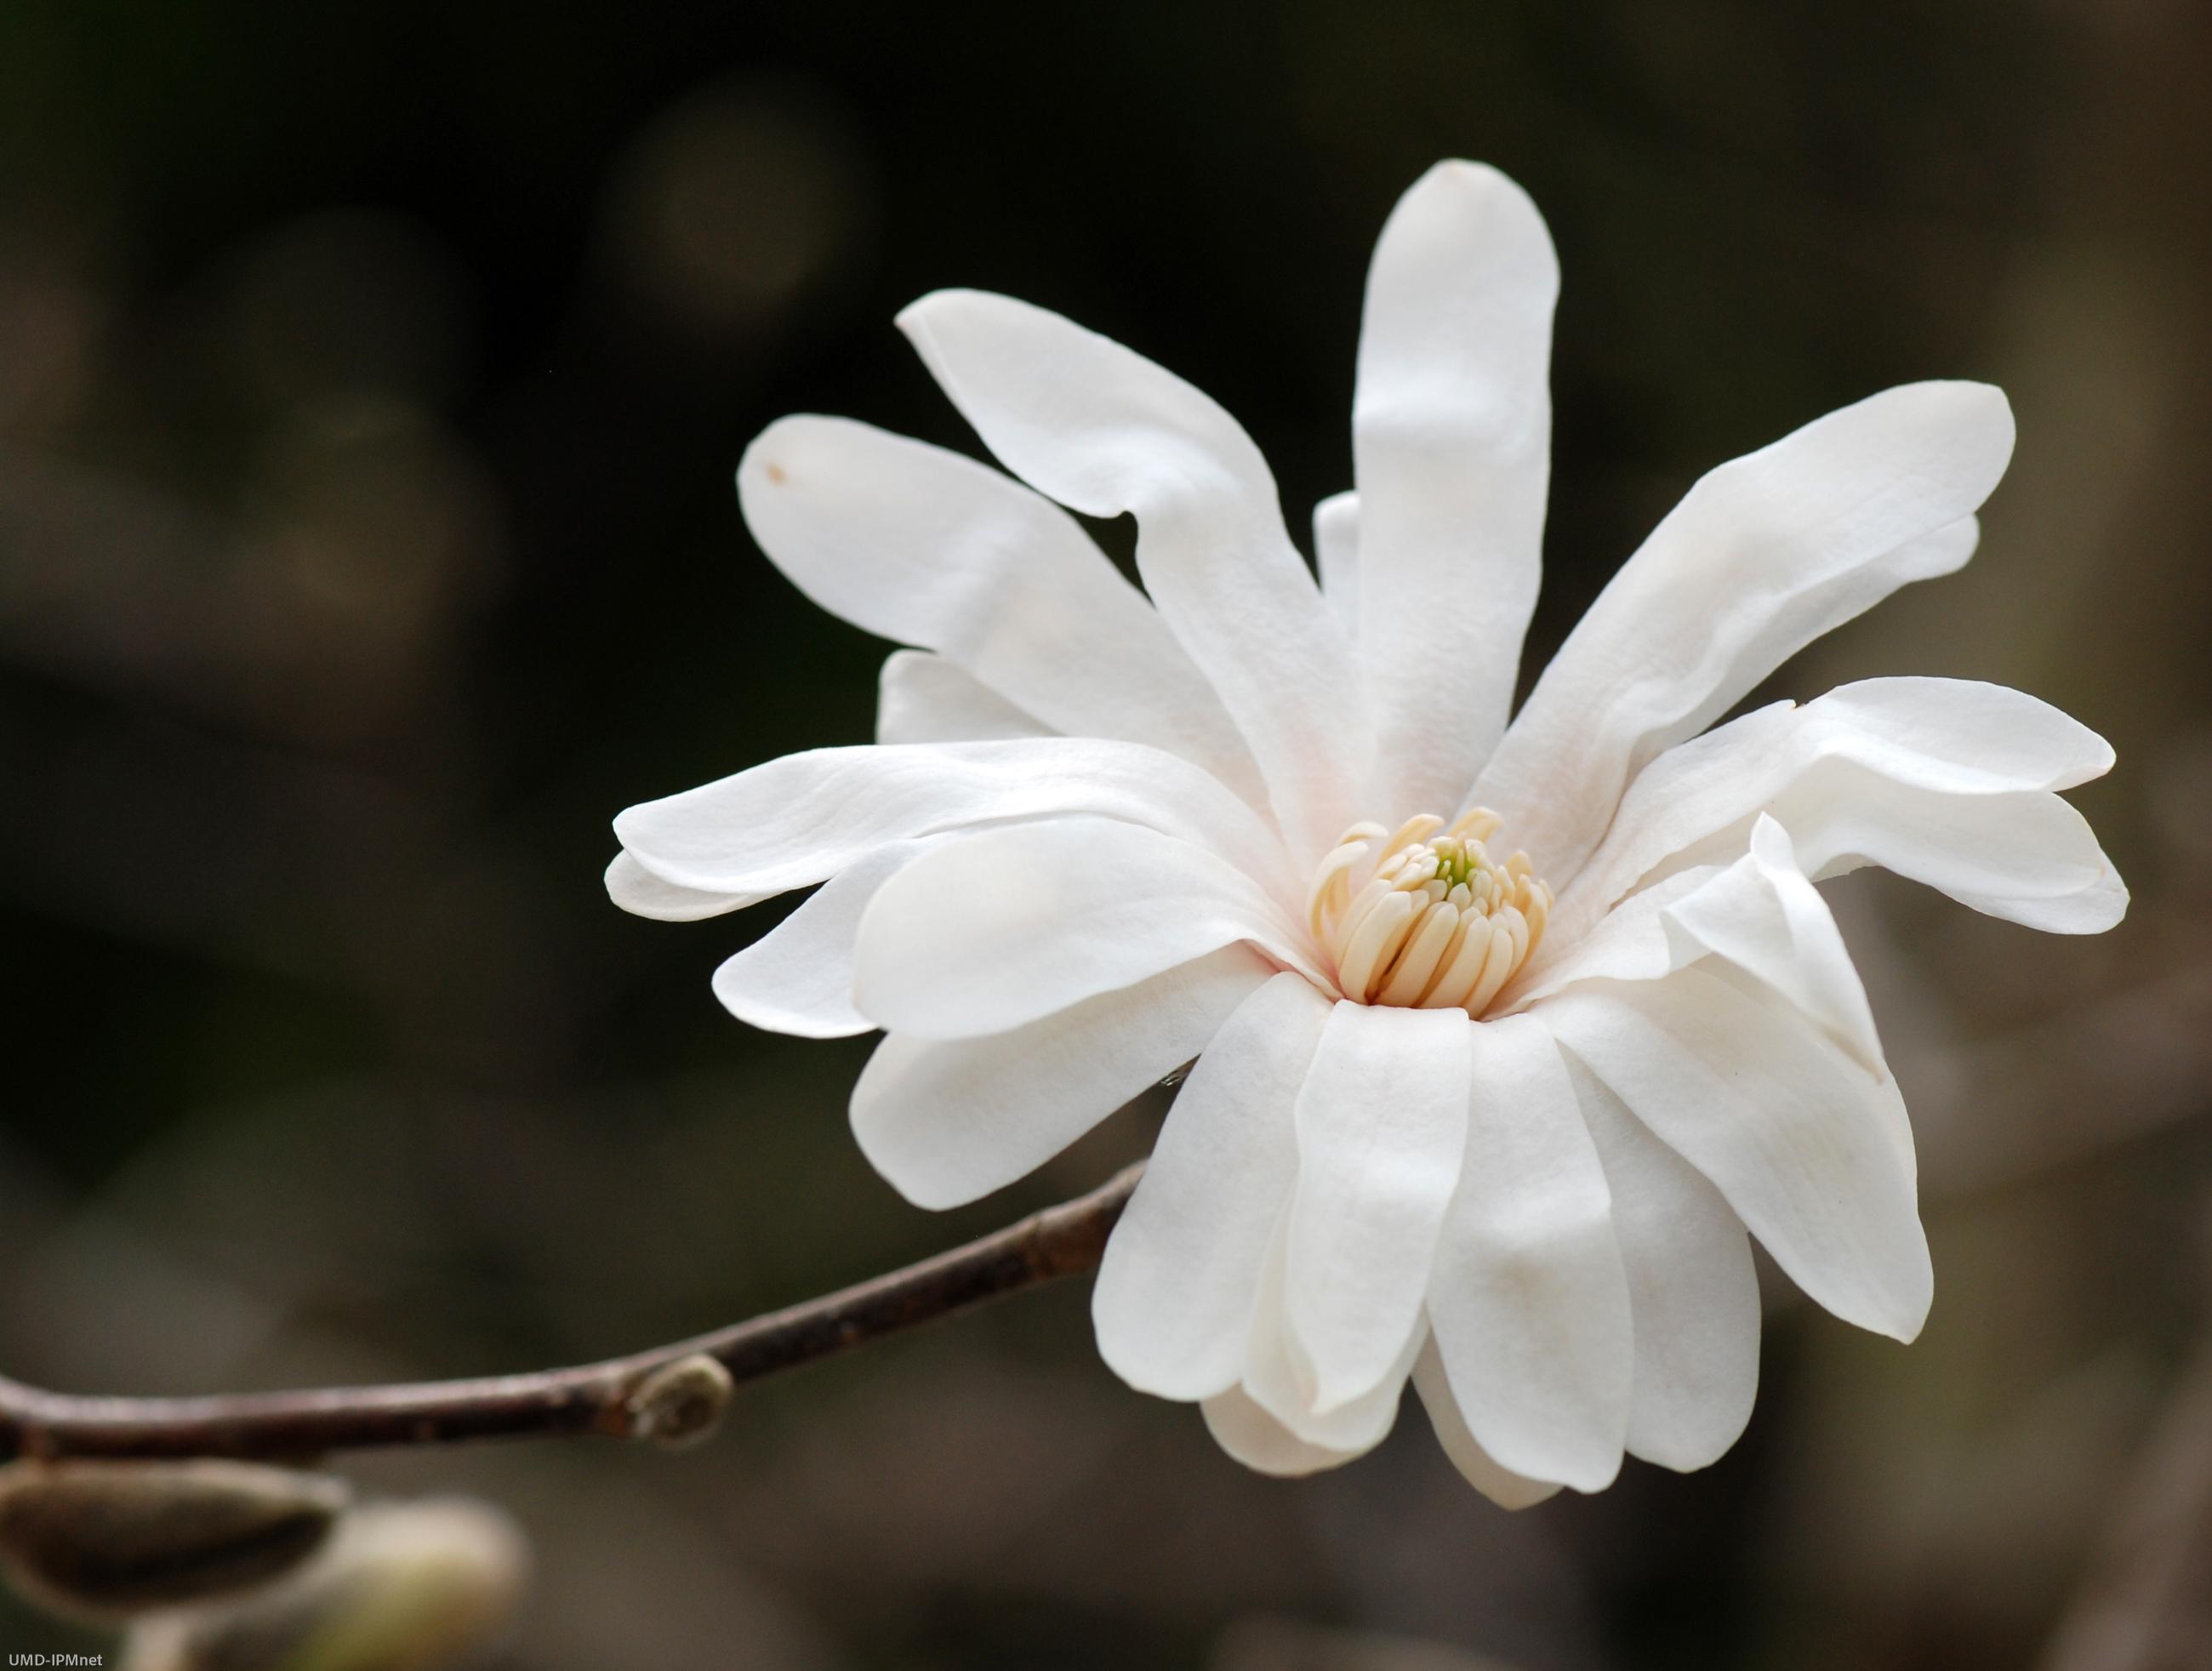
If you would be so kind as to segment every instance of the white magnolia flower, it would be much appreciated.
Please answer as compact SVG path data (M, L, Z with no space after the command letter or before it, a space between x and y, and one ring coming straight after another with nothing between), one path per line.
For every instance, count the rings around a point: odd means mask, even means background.
M1095 1288L1101 1352L1133 1387L1201 1405L1222 1445L1255 1468L1292 1474L1343 1462L1384 1437L1410 1376L1453 1461L1501 1503L1607 1486L1626 1451L1682 1470L1710 1464L1742 1431L1754 1395L1760 1315L1748 1237L1838 1317L1910 1340L1931 1297L1911 1133L1854 969L1814 882L1877 863L1989 914L2059 933L2112 927L2127 896L2087 824L2057 793L2111 766L2104 741L2039 700L1990 684L1878 678L1708 727L1790 654L1904 584L1959 568L2014 443L2007 402L1988 386L1932 381L1876 394L1705 476L1629 559L1509 721L1520 644L1536 592L1548 473L1547 356L1557 263L1534 207L1498 173L1453 161L1417 183L1385 226L1368 285L1352 422L1357 488L1316 509L1319 584L1291 542L1261 453L1222 408L1161 368L1047 311L974 291L932 294L899 319L933 374L1012 476L856 422L803 416L772 426L739 467L744 513L769 558L823 607L903 645L884 665L878 744L797 754L621 815L611 894L647 916L701 918L820 882L820 891L715 975L721 1002L755 1025L817 1037L887 1030L854 1093L852 1123L871 1161L914 1202L950 1207L1012 1182L1195 1055ZM1066 512L1136 517L1140 594Z

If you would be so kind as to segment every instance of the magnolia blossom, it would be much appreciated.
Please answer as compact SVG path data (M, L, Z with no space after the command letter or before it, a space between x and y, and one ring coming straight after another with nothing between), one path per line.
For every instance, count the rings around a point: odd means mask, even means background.
M1635 551L1510 715L1547 505L1555 257L1541 218L1519 188L1488 167L1448 161L1415 184L1385 225L1367 286L1352 422L1356 487L1315 512L1318 580L1292 542L1261 452L1223 409L1167 370L1053 313L993 294L937 292L899 317L930 371L1008 472L841 418L787 418L753 443L738 472L744 516L770 560L822 607L903 646L884 665L878 744L793 755L622 814L610 891L633 912L690 920L823 885L714 977L726 1007L753 1025L815 1037L886 1030L854 1091L851 1122L866 1157L913 1202L947 1208L1012 1182L1194 1057L1094 1291L1101 1353L1133 1387L1200 1405L1223 1447L1255 1468L1292 1474L1344 1462L1386 1435L1410 1378L1447 1453L1477 1486L1509 1506L1611 1482L1626 1452L1680 1470L1711 1463L1743 1430L1755 1393L1760 1311L1749 1238L1839 1318L1909 1341L1931 1300L1911 1131L1852 963L1815 883L1872 863L2012 922L2066 934L2111 927L2127 895L2086 823L2057 793L2110 768L2103 740L2036 698L1981 683L1884 678L1713 724L1799 648L1895 590L1964 564L2014 441L2007 401L1986 385L1929 381L1875 394L1705 476ZM1099 552L1071 513L1136 518L1139 591Z

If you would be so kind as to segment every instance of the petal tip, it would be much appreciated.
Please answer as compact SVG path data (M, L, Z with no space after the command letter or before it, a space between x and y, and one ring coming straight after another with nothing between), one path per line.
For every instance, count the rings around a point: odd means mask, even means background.
M1448 159L1434 164L1403 193L1384 228L1382 240L1388 245L1421 228L1419 242L1425 246L1438 235L1464 257L1488 261L1500 250L1514 252L1518 259L1537 262L1545 291L1556 295L1559 268L1547 223L1533 198L1514 179L1490 164L1460 159Z
M1491 163L1461 158L1446 158L1437 162L1425 171L1407 192L1408 197L1418 192L1455 191L1474 202L1495 197L1534 211L1534 202L1526 191L1510 176Z
M904 306L894 317L895 326L917 344L939 326L967 312L1022 307L1012 299L992 292L965 287L951 287L931 291Z
M1693 1441L1676 1433L1655 1434L1632 1430L1627 1443L1627 1452L1643 1461L1681 1474L1699 1472L1714 1465L1731 1450L1748 1428L1753 1406L1747 1401L1730 1425L1698 1435Z
M1933 1271L1923 1249L1923 1256L1913 1274L1915 1279L1908 1291L1893 1297L1894 1309L1864 1323L1869 1329L1909 1346L1923 1333L1933 1307Z
M1893 441L1908 445L1923 459L1941 464L1940 475L1959 496L1954 520L1960 520L1988 498L2008 469L2016 441L2016 426L2008 397L1998 386L1973 380L1935 379L1890 386L1843 410L1881 428L1893 428Z
M1956 380L1927 386L1942 391L1954 407L1954 421L1962 430L1970 428L1985 440L1993 455L1996 474L2001 477L2013 453L2017 438L2016 421L2007 394L1997 385L1967 380Z
M881 1103L863 1094L867 1083L865 1072L848 1107L848 1123L858 1147L871 1167L908 1203L924 1211L943 1212L969 1204L988 1192L962 1191L910 1164L910 1158L886 1133L893 1123L880 1114Z
M792 413L777 417L759 432L741 453L737 473L741 482L749 477L769 476L775 480L775 454L812 432L852 421L806 413Z
M1977 398L1983 410L1983 419L2002 437L2003 454L2008 459L2016 442L2017 422L2008 396L2001 387L1993 384L1974 383L1966 386L1978 392Z
M2112 743L2100 733L2083 726L2082 729L2087 743L2075 782L2086 782L2108 775L2117 764L2117 753Z
M1540 1453L1512 1454L1512 1447L1496 1448L1477 1436L1498 1465L1522 1480L1550 1488L1547 1495L1563 1486L1589 1496L1604 1492L1616 1481L1623 1464L1624 1450L1617 1445L1603 1454L1577 1455L1569 1449L1548 1449Z
M787 459L794 418L779 418L757 435L741 455L733 477L742 513L758 539L757 511L763 491L788 485L791 471Z
M1520 190L1510 178L1492 164L1471 159L1455 157L1441 159L1425 171L1413 189L1418 190L1431 184L1450 184L1474 189L1487 189L1498 185Z
M2119 926L2125 918L2131 903L2131 894L2124 882L2115 872L2109 872L2103 894L2109 905L2109 916L2100 921L2099 925L2089 929L2090 933L2104 933Z
M1924 1330L1931 1307L1924 1303L1914 1312L1900 1318L1892 1326L1882 1328L1879 1332L1903 1345L1909 1346L1914 1343Z
M1234 1376L1225 1379L1210 1376L1177 1377L1159 1364L1132 1352L1126 1344L1130 1333L1111 1312L1111 1300L1103 1308L1098 1298L1104 1291L1103 1285L1094 1285L1092 1310L1094 1335L1102 1363L1127 1386L1139 1394L1176 1403L1199 1403L1220 1395L1237 1384Z

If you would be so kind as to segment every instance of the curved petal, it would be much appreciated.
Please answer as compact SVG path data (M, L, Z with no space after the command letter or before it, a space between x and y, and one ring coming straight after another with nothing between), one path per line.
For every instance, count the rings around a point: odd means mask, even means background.
M1720 957L1778 993L1838 1042L1872 1074L1885 1079L1888 1072L1865 993L1838 928L1816 889L1801 870L1787 830L1763 812L1755 823L1747 855L1717 878L1662 909L1660 914L1676 946L1675 961L1684 965L1707 953Z
M1331 1009L1330 1000L1302 976L1283 972L1251 993L1208 1042L1170 1109L1143 1178L1109 1241L1091 1299L1100 1354L1118 1376L1140 1391L1182 1401L1212 1396L1238 1381L1271 1241L1291 1189L1297 1163L1291 1114Z
M1126 819L1200 845L1235 861L1290 899L1303 899L1304 889L1266 822L1214 778L1177 756L1136 744L1069 737L918 745L830 748L787 756L695 789L627 809L615 821L617 836L646 871L679 888L763 897L821 880L890 842L975 825L1073 814Z
M985 292L945 291L921 299L898 321L945 391L1002 463L1040 490L1085 515L1136 515L1139 570L1159 613L1208 679L1251 749L1280 825L1304 862L1312 862L1356 817L1368 753L1365 712L1346 637L1285 532L1273 480L1257 447L1222 408L1189 385L1130 350L1044 310Z
M1666 908L1721 876L1723 866L1702 866L1672 874L1623 900L1586 932L1572 937L1547 931L1545 944L1494 1000L1490 1014L1501 1015L1524 1011L1577 984L1605 981L1632 981L1658 980L1681 965L1677 947L1669 939L1662 914Z
M850 1115L856 1139L871 1164L908 1200L928 1209L962 1206L1025 1176L1204 1048L1238 1006L1270 979L1271 967L1244 946L1231 946L1121 989L1104 993L1014 1030L981 1038L936 1042L893 1033L878 1046L854 1087Z
M1270 1416L1301 1440L1328 1450L1358 1454L1378 1443L1395 1422L1404 1386L1417 1352L1426 1337L1425 1321L1418 1316L1400 1343L1388 1367L1367 1389L1349 1400L1322 1409L1315 1401L1311 1364L1294 1336L1286 1303L1288 1206L1277 1223L1262 1268L1242 1376L1242 1389Z
M1486 1452L1466 1425L1435 1346L1432 1342L1423 1349L1412 1370L1412 1379L1442 1448L1462 1476L1486 1497L1508 1510L1521 1510L1548 1499L1562 1489L1559 1484L1526 1478L1504 1468Z
M1233 1387L1203 1399L1200 1407L1208 1431L1224 1452L1234 1460L1259 1473L1279 1477L1299 1477L1340 1466L1355 1460L1387 1435L1388 1428L1358 1450L1338 1450L1310 1443L1296 1437L1240 1388Z
M1376 1387L1417 1326L1443 1222L1459 1176L1467 1131L1472 1024L1463 1012L1338 1004L1329 1018L1295 1109L1299 1170L1286 1223L1284 1306L1293 1346L1310 1377L1311 1409L1327 1413Z
M1570 1054L1565 1060L1611 1188L1613 1227L1629 1285L1634 1360L1627 1448L1642 1459L1686 1472L1715 1462L1735 1443L1748 1421L1757 1393L1761 1309L1756 1272L1745 1226L1713 1185L1679 1155L1652 1135L1601 1082Z
M749 1024L787 1035L820 1038L849 1036L873 1030L876 1025L854 1007L852 996L857 930L866 906L884 883L914 858L951 837L939 836L885 844L839 872L766 935L721 963L712 981L716 997L732 1015Z
M1925 540L1948 562L1972 547L1954 531L1992 491L2011 454L2014 423L2002 392L1982 384L1935 381L1893 389L1824 417L1703 477L1615 576L1547 670L1480 778L1474 800L1514 811L1513 839L1537 856L1554 883L1568 879L1603 835L1629 779L1663 749L1704 729L1793 652L1936 566Z
M1306 957L1302 931L1240 870L1202 849L1137 825L1097 818L1069 818L979 832L915 860L884 886L866 910L859 935L854 1000L861 1012L888 1030L936 1038L959 1038L1005 1031L1243 939L1325 987L1328 980Z
M1755 816L1767 811L1790 829L1803 870L1815 880L1851 866L1833 862L1856 841L1864 858L1959 895L1975 908L2017 917L1998 902L2012 898L2030 912L2075 899L2094 917L2124 908L2125 891L2083 823L2052 793L2101 775L2112 763L2104 739L2051 705L2001 685L1911 677L1872 680L1841 687L1799 708L1778 703L1743 716L1660 756L1631 785L1603 844L1557 902L1551 933L1561 948L1641 880L1685 864L1730 861L1744 851ZM1963 846L1968 872L1954 875L1940 848L1948 838Z
M1559 267L1543 221L1524 191L1492 167L1449 161L1433 167L1402 197L1382 230L1369 276L1358 354L1353 425L1363 546L1362 580L1374 605L1361 618L1359 647L1393 817L1456 805L1497 744L1510 708L1522 638L1536 597L1550 465L1549 352Z
M1910 1125L1888 1068L1856 969L1825 902L1800 869L1785 830L1763 814L1752 838L1756 849L1729 866L1701 866L1672 874L1622 902L1568 951L1547 963L1534 978L1500 994L1500 1014L1534 1010L1554 994L1586 982L1653 981L1705 958L1707 971L1744 989L1761 1004L1778 997L1816 1026L1877 1081L1881 1111L1907 1174L1917 1178L1917 1159Z
M1700 866L1673 873L1624 900L1571 946L1501 993L1500 1013L1528 1009L1556 993L1584 982L1654 981L1711 955L1735 966L1794 1005L1878 1077L1887 1072L1875 1027L1849 952L1825 902L1800 868L1786 830L1763 813L1751 837L1753 850L1730 866Z
M1545 1026L1525 1015L1474 1024L1466 1158L1437 1249L1427 1305L1431 1331L1462 1416L1488 1455L1514 1472L1592 1491L1603 1489L1619 1473L1628 1423L1633 1357L1629 1290L1613 1230L1607 1182L1557 1045Z
M1358 612L1358 500L1356 492L1342 492L1317 502L1313 516L1317 573L1325 599L1339 617L1347 635L1357 635Z
M1904 788L1843 760L1800 781L1770 805L1775 816L1789 824L1801 867L1819 880L1874 864L1931 887L1977 911L2049 933L2086 934L2106 932L2124 918L2130 894L2081 814L2060 797L2043 793L1972 798L1932 795ZM1730 831L1723 841L1732 848L1741 837Z
M1925 1319L1933 1277L1910 1170L1899 1155L1881 1081L1868 1074L1778 1004L1760 1002L1705 968L1692 966L1652 983L1577 987L1530 1011L1662 1140L1706 1176L1784 1269L1812 1298L1846 1321L1904 1340L1913 1339Z
M605 885L612 902L627 912L659 921L690 921L723 914L761 902L768 895L695 890L668 883L647 870L633 854L619 852L605 873Z
M775 422L746 450L737 478L746 522L772 562L816 604L878 635L938 652L1053 731L1148 744L1185 756L1243 793L1259 787L1250 758L1214 693L1157 613L1065 511L994 469L942 449L845 419L801 416Z
M1840 732L1878 738L1884 761L1897 762L1893 775L1957 793L1996 793L2021 790L2063 791L2104 775L2114 763L2113 750L2105 738L2049 702L2008 687L1978 681L1918 677L1865 680L1837 688L1808 705Z
M876 739L879 744L897 745L1032 738L1053 735L1053 731L944 657L929 652L899 649L886 659L880 674Z

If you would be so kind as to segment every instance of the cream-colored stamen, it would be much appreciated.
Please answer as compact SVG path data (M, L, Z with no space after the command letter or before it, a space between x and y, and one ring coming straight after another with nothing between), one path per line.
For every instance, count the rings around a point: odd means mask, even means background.
M1322 951L1335 963L1340 990L1353 1001L1400 1007L1462 1008L1479 1017L1540 942L1554 896L1522 851L1495 861L1485 844L1504 823L1497 813L1476 807L1450 823L1427 813L1408 819L1394 832L1371 822L1353 825L1316 868L1309 904L1309 925Z

